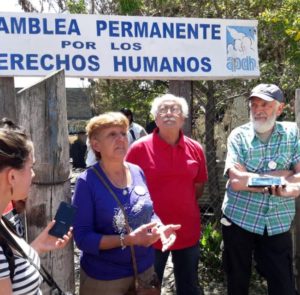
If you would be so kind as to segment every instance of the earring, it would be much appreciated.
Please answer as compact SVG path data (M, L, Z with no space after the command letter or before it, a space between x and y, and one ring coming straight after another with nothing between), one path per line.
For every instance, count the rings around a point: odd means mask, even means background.
M12 197L13 194L13 189L12 185L10 189L11 195Z

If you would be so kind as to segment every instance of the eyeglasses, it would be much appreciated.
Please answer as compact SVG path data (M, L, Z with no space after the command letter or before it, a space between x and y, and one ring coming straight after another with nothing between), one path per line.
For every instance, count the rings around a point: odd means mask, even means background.
M182 113L181 107L180 107L176 105L174 107L174 105L172 106L162 106L158 109L158 113L161 115L165 115L166 114L170 111L170 113L178 115Z

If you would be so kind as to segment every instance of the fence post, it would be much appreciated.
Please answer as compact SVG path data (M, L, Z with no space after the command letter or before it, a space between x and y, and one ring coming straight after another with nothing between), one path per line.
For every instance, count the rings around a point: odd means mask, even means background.
M295 247L296 249L294 251L295 255L294 257L295 261L296 273L296 282L298 292L300 289L300 198L296 198L296 214L294 222L295 222L295 237L294 235L295 241ZM296 89L295 98L295 115L298 128L300 128L300 89Z
M27 203L26 214L27 220L28 236L29 242L34 239L54 216L60 202L65 201L70 202L71 193L70 186L69 145L68 141L66 96L64 72L60 71L48 77L31 87L18 92L17 97L19 123L26 129L34 143L35 149L35 162L34 169L36 174ZM65 291L74 292L74 255L73 244L71 242L66 248L45 254L41 257L43 265L47 268L59 285ZM49 286L43 285L43 294L46 295L50 294Z
M0 77L0 118L6 117L9 118L15 122L17 122L16 113L16 99L14 85L14 78L12 77Z

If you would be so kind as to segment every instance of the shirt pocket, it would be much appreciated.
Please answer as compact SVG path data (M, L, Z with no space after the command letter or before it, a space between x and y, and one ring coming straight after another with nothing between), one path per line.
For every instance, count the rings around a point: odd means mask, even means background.
M253 159L249 158L251 159L247 159L244 163L245 166L247 171L250 172L257 173L261 173L264 169L264 162L263 158L257 159Z
M274 161L276 164L276 169L274 170L290 170L291 168L292 163L291 160L291 156L287 154L282 154L275 157L271 160Z
M185 169L187 170L183 171L184 174L189 175L190 179L195 179L198 175L200 167L199 168L199 163L197 161L189 159L190 160L187 160Z

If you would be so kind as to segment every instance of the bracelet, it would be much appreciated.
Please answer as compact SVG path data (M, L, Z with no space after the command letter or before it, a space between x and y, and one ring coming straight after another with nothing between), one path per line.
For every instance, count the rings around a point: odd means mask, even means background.
M121 233L120 236L120 240L121 248L123 251L126 247L126 245L124 243L125 236L124 233Z

